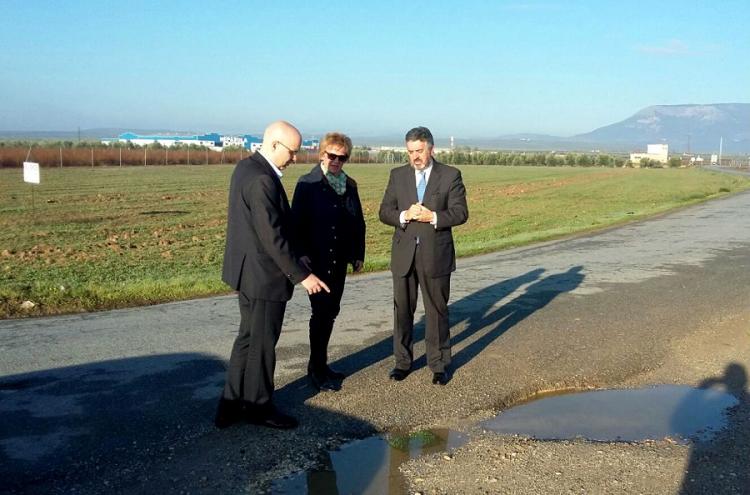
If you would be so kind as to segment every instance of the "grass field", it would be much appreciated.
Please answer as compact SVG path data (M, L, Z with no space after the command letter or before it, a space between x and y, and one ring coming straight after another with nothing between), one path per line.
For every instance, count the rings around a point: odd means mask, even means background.
M134 167L42 169L42 184L35 186L23 183L21 169L0 169L0 318L107 309L224 293L229 289L219 280L224 242L227 188L233 165ZM467 189L470 214L469 223L454 230L458 256L487 252L622 223L750 187L748 179L691 169L538 168L534 167L464 166L462 170ZM378 222L377 213L390 166L350 164L346 170L358 181L368 228L366 266L367 271L387 269L392 229ZM299 164L287 169L283 181L291 197L297 178L312 166ZM34 302L34 308L21 308L24 301Z

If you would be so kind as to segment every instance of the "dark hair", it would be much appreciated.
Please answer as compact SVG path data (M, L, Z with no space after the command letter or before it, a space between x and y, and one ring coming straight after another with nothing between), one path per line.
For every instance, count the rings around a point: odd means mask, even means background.
M432 134L428 128L421 126L412 129L407 132L405 137L405 141L420 141L427 142L430 146L434 146L434 142Z

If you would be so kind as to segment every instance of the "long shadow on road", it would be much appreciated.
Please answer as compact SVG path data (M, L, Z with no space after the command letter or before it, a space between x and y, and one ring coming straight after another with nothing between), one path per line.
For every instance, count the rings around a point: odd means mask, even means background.
M74 485L92 478L94 474L105 469L109 462L125 461L136 452L141 462L160 456L161 450L205 421L210 405L200 396L201 388L207 386L225 371L221 360L197 354L174 354L107 361L28 373L0 378L0 479L7 490L42 493L70 483Z
M544 307L561 294L572 291L580 285L585 277L582 273L583 266L575 266L565 272L540 278L546 270L540 268L530 271L519 277L491 285L464 298L450 305L452 329L463 322L467 326L464 330L454 335L451 342L454 347L478 334L478 338L454 354L451 367L456 371L472 360L496 339L519 323ZM510 295L525 284L530 284L521 295L498 307L497 303ZM418 362L419 366L425 366L425 359L423 355Z
M731 363L726 368L722 376L708 378L700 384L700 388L721 387L737 399L738 404L728 412L726 428L710 441L698 441L691 446L690 458L679 494L686 495L711 493L720 494L750 493L750 469L748 469L748 452L750 452L750 394L748 394L748 380L746 368L738 363ZM690 414L690 411L677 411L678 414ZM695 408L697 404L691 404L691 408Z
M565 272L540 278L546 271L541 267L518 276L495 283L473 293L449 305L452 330L466 323L466 328L452 336L452 346L456 345L476 334L482 335L454 356L452 367L455 371L474 358L495 339L527 317L545 306L562 293L571 291L580 285L584 277L581 266L575 266ZM388 337L333 362L332 366L350 375L392 357L392 339ZM287 407L293 408L318 393L309 387L304 377L287 384L275 394L276 400ZM425 323L423 318L415 324L414 343L424 340ZM524 293L496 308L497 304L527 284L531 284L526 288ZM414 360L413 369L417 370L426 366L426 359L423 355Z
M375 431L371 425L356 418L299 404L302 427L291 432L281 432L250 425L240 425L220 431L214 429L212 419L225 374L224 360L200 354L170 354L121 359L0 377L0 493L234 493L245 490L261 474L276 469L303 453L318 452L331 436L358 437Z

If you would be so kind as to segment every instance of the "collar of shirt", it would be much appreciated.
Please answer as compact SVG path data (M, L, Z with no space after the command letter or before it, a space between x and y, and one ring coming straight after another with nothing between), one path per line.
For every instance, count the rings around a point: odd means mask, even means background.
M419 181L420 174L423 170L425 173L425 183L428 183L429 181L430 176L433 162L432 163L432 159L427 166L422 170L420 170L414 169L415 177L417 183L418 185Z
M258 152L272 167L275 172L280 179L283 175L280 169L276 166L274 162L260 150L258 150Z

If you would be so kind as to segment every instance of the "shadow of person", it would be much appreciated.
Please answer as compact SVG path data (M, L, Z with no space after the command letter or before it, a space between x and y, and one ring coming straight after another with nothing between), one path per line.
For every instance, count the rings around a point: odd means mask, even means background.
M726 367L723 376L708 378L701 382L699 388L704 389L720 386L737 399L737 404L728 410L726 427L709 440L695 440L691 446L690 457L679 494L699 494L750 493L750 471L748 467L748 454L750 450L750 394L748 394L748 383L747 372L744 366L738 363L731 363Z
M539 268L516 277L501 281L480 290L466 297L450 306L450 313L451 321L462 321L467 319L475 325L477 330L482 328L481 320L483 315L498 301L508 296L524 285L537 280L544 269ZM334 361L330 363L332 367L349 375L353 374L381 361L393 358L393 341L391 335L366 347ZM311 388L306 378L302 377L280 388L274 395L274 400L291 407L297 404L301 404L319 392ZM424 340L424 317L414 324L414 344ZM415 360L413 368L415 370L425 366L425 358L423 356Z
M454 303L450 308L451 313L455 312L459 320L452 324L453 328L464 320L467 324L466 328L452 337L451 344L455 346L477 334L481 334L478 338L454 354L451 366L455 371L466 364L501 335L529 316L547 305L560 294L572 291L580 285L585 277L582 266L575 266L562 273L550 275L529 285L522 294L497 309L493 309L498 301L513 292L495 291L495 286L491 286ZM538 269L527 273L522 279L526 283L531 282L539 277L544 270ZM424 356L420 361L424 364Z
M302 426L292 431L278 431L251 425L241 425L217 431L211 422L226 373L225 362L213 356L196 353L175 353L111 360L0 377L0 492L5 493L232 493L242 490L275 470L281 474L299 458L316 454L331 437L346 438L360 437L375 431L372 425L359 419L320 408L299 405Z

